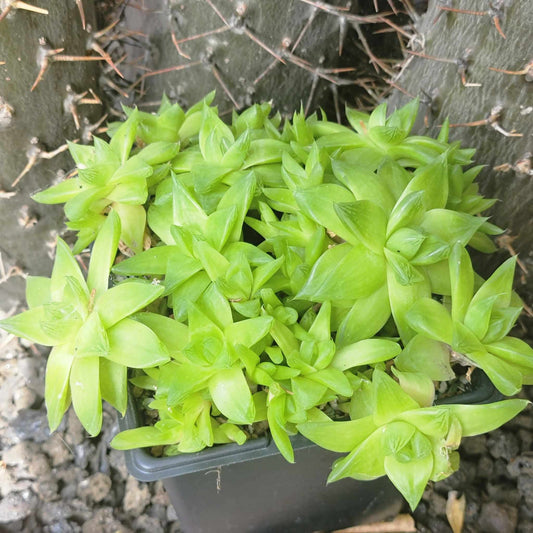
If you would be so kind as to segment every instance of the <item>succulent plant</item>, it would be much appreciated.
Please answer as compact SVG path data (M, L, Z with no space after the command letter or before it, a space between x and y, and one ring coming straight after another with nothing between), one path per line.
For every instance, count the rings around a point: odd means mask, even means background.
M437 139L409 136L418 108L417 100L387 116L386 104L367 114L347 109L348 127L300 111L283 124L279 115L271 116L269 104L255 105L224 123L211 103L212 94L185 112L166 98L155 115L126 108L127 121L109 125L110 142L95 138L94 146L69 145L79 175L35 195L36 201L65 204L68 226L78 232L75 254L93 242L87 282L65 243L59 240L52 278L28 278L28 311L0 322L4 330L54 348L48 360L46 398L51 428L55 428L71 402L88 433L97 434L101 423L101 398L125 412L127 368L131 385L144 391L142 405L159 412L154 425L123 431L111 443L118 449L164 446L166 455L198 451L218 443L243 443L253 435L253 424L265 421L283 457L295 461L290 436L300 432L322 447L349 454L335 463L329 479L389 477L414 509L428 481L448 477L457 467L460 438L492 430L519 413L528 402L516 398L485 405L436 405L436 382L451 382L464 366L482 368L502 394L512 395L533 381L533 351L526 343L508 335L520 312L522 303L512 289L514 259L505 262L486 282L474 272L466 246L487 252L494 250L489 236L502 231L478 214L495 202L481 197L474 182L480 167L468 168L474 152L449 142L446 126Z

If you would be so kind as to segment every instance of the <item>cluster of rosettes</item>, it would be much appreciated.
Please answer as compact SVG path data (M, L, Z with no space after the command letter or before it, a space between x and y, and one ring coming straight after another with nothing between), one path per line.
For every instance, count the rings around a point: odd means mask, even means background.
M347 109L348 127L300 112L284 122L263 103L233 116L229 125L222 121L209 96L186 112L165 98L156 115L126 108L127 121L109 125L110 143L95 138L94 146L69 145L78 169L77 176L34 195L42 203L64 203L69 228L77 231L76 254L94 241L86 282L67 246L60 240L52 278L28 278L28 311L0 323L6 330L53 347L47 369L46 399L51 427L56 428L71 401L83 425L92 435L100 432L102 397L123 413L126 405L128 367L133 385L151 391L147 404L160 413L155 425L122 432L112 442L116 448L164 445L167 454L198 451L215 443L246 442L254 423L267 421L276 444L287 460L294 461L290 437L299 431L325 448L350 454L335 463L330 480L348 477L370 479L387 474L414 508L428 480L444 478L457 468L456 450L462 437L491 430L517 414L526 404L518 399L482 406L433 406L436 382L453 380L455 362L483 369L503 395L514 395L524 383L533 383L533 350L523 341L507 336L521 310L521 302L512 291L514 260L506 261L486 282L474 273L466 245L487 253L495 249L489 236L501 231L478 214L495 202L482 197L474 180L482 167L468 168L474 152L449 142L446 124L437 139L409 135L417 113L416 100L388 116L384 103L369 115ZM118 248L128 257L115 261ZM116 285L107 288L110 270Z

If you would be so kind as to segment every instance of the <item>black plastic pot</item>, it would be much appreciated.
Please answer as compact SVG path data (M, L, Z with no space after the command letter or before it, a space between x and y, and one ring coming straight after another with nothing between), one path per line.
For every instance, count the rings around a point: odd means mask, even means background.
M229 444L205 450L195 454L155 458L145 449L125 451L128 470L133 476L142 481L162 480L177 513L182 529L187 533L253 532L258 533L308 533L319 530L332 530L386 519L398 514L403 502L402 497L386 477L371 481L360 481L345 479L326 486L326 480L334 460L342 455L320 448L299 434L292 439L295 455L295 464L289 464L279 453L273 441L266 437L249 441L243 445ZM472 391L440 403L487 403L500 399L494 387L482 372L474 372ZM139 416L132 401L125 417L118 421L122 430L139 426Z

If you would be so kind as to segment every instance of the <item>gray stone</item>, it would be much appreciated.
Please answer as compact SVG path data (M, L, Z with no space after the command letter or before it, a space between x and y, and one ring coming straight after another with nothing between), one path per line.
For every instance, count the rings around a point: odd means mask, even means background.
M126 486L123 504L124 511L134 516L139 516L150 502L151 496L148 486L144 483L139 483L136 479L131 476L129 476L126 482Z
M13 395L13 402L16 410L19 411L23 409L30 408L35 404L37 398L37 394L33 390L28 387L21 387L16 390Z
M511 477L516 478L521 474L526 475L533 477L533 455L529 454L525 454L517 457L509 462L507 466L507 470L511 476Z
M44 524L50 524L65 520L72 516L73 511L71 507L67 502L63 501L56 501L54 502L46 502L42 504L38 512L39 520Z
M126 527L122 524L114 517L112 508L108 507L97 509L92 517L84 522L81 529L82 533L132 533L132 530Z
M483 454L487 451L486 436L484 435L480 435L478 436L465 438L461 443L461 454L470 455L479 455Z
M479 519L479 530L485 533L514 533L516 529L518 517L517 509L507 505L494 502L489 502L484 504L483 503Z
M496 459L502 458L509 461L519 455L520 449L517 437L513 434L500 429L492 432L487 440L487 447L492 457Z
M48 502L53 501L58 499L58 495L59 489L57 481L54 477L50 476L39 477L33 486L33 489L42 501Z
M119 475L122 480L126 480L128 476L128 471L125 463L125 459L124 452L119 450L111 449L108 456L110 465Z
M520 494L524 499L525 503L529 509L533 510L533 477L526 475L520 475L518 478L518 490Z
M483 479L488 479L492 476L494 468L494 463L488 455L484 455L480 457L477 466L477 476Z
M160 521L156 518L146 515L142 515L137 517L133 523L133 528L136 533L164 533L164 529Z
M11 426L19 440L30 440L39 443L45 442L50 436L50 432L46 415L44 409L39 410L31 409L21 409L18 413L17 417L11 422Z
M0 523L6 523L24 519L34 512L38 504L38 498L29 490L16 493L10 493L0 501Z
M73 454L71 450L59 433L54 432L46 442L42 446L43 451L49 456L54 467L61 465L67 461L72 459Z
M51 470L50 466L49 461L45 454L41 453L37 453L30 457L27 467L29 475L35 478L38 478L43 476L47 476Z
M19 466L27 464L31 457L37 453L39 449L38 445L32 442L21 442L3 451L2 456L2 460L9 466Z
M111 490L112 482L109 476L99 472L92 475L86 479L82 480L78 486L77 494L82 499L94 502L100 502L105 499Z

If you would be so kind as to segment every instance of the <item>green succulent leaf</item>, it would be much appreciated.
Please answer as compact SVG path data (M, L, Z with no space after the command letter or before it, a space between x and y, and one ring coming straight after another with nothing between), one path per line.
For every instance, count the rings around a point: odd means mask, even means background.
M448 410L458 419L461 425L464 437L473 436L489 432L499 427L516 416L519 413L528 406L530 402L522 399L511 399L482 405L466 405L452 404L440 406L442 408Z
M50 278L38 276L27 276L26 281L26 301L30 309L44 305L50 301L50 292L51 282Z
M238 424L252 424L255 418L255 407L250 390L243 373L240 368L220 369L209 381L209 390L214 403L223 415L227 417L229 421Z
M115 324L107 330L109 342L109 351L108 358L116 363L132 368L140 368L153 367L167 362L169 358L168 352L166 348L153 331L143 324L129 318L125 318Z
M55 431L60 423L71 402L70 381L70 375L72 366L74 359L74 352L73 347L67 344L64 344L53 347L48 358L46 367L45 390L45 400L49 425L51 431Z
M358 446L369 437L372 433L378 429L371 416L346 422L342 421L337 422L331 421L308 422L297 425L297 430L307 438L321 447L336 452L350 452Z
M383 433L377 429L369 435L365 440L349 453L346 457L336 460L333 464L332 470L328 478L328 483L349 477L359 480L371 480L386 474L384 464L383 443Z
M100 390L102 398L115 408L123 417L127 408L127 367L102 357L99 359L100 365Z
M110 328L121 320L142 309L162 295L165 289L161 286L152 284L143 280L137 280L131 279L123 282L108 290L95 300L95 309L100 316L105 327Z
M453 326L451 317L449 313L442 304L430 298L422 298L415 302L407 314L406 317L410 327L418 333L426 336L431 339L451 344L453 335Z
M398 369L405 372L423 373L431 379L435 381L447 381L452 379L456 376L450 365L450 349L446 344L429 338L424 335L415 335L407 344L403 350L395 359L395 364Z
M94 243L93 247L88 271L87 284L90 291L94 289L97 296L105 292L108 288L110 271L116 256L120 236L121 232L120 219L118 215L115 211L111 211L107 217Z
M346 243L329 248L318 260L313 267L306 282L295 298L300 299L307 299L322 302L329 300L333 301L352 300L370 295L385 282L385 271L383 258L371 252L361 245L354 247ZM361 265L357 270L350 267L355 264Z
M380 331L390 317L391 313L388 290L386 284L384 284L369 296L362 298L356 300L340 324L337 331L335 340L337 347L343 347L361 340L373 337Z
M83 357L73 359L70 374L70 387L72 398L72 403L77 416L85 429L92 436L96 436L100 431L102 424L102 406L100 388L100 379L99 374L100 366L98 357Z
M388 455L384 460L384 465L387 476L402 494L408 502L413 511L421 499L426 486L432 474L434 461L431 451L431 444L428 438L417 432L411 442L408 451L395 455Z
M367 200L362 200L351 203L334 204L334 208L336 213L345 226L356 236L359 241L376 254L382 254L385 243L385 237L387 221L385 213L381 207Z
M389 360L394 358L401 352L401 348L397 343L388 340L375 338L362 340L344 347L337 350L331 364L335 368L342 370L346 370L354 367L373 364Z

